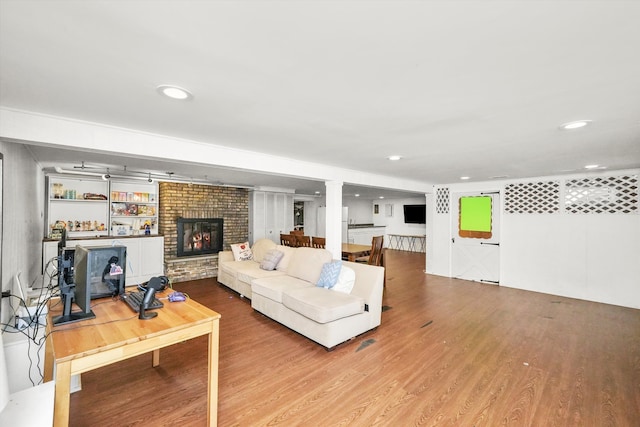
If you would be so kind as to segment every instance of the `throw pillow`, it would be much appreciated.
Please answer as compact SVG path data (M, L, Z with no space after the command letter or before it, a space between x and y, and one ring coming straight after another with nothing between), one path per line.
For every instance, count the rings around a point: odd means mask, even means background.
M280 245L276 245L276 249L284 254L283 258L277 263L276 269L279 271L287 272L288 267L296 248Z
M263 260L265 254L271 250L276 248L276 243L269 239L263 239L259 239L253 243L251 249L253 256L253 260L259 263Z
M261 269L269 271L274 270L284 255L284 253L276 249L272 249L265 254L260 264Z
M317 287L332 288L336 283L341 270L342 264L342 260L335 260L323 264L319 279L316 285Z
M247 242L236 244L232 244L231 247L234 257L235 261L244 261L253 259L253 255L248 240Z
M354 270L348 267L342 266L336 284L330 289L350 294L354 286L355 282L356 275Z

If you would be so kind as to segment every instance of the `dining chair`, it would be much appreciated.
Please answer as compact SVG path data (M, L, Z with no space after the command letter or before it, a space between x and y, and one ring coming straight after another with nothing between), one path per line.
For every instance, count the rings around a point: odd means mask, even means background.
M298 234L294 235L298 247L311 247L311 238L310 236L300 235L296 235Z
M383 236L375 236L372 240L372 249L369 256L367 256L356 258L356 262L366 263L369 265L380 266L384 267L384 259ZM383 279L383 286L386 287L386 267L385 269Z
M374 236L372 239L372 248L370 254L366 256L356 258L356 262L366 263L370 265L381 266L383 265L383 246L384 236Z
M326 238L322 237L312 237L311 241L312 243L312 247L317 248L325 248L326 240Z
M280 237L281 244L284 246L297 247L297 241L295 236L294 235L286 234L281 234Z

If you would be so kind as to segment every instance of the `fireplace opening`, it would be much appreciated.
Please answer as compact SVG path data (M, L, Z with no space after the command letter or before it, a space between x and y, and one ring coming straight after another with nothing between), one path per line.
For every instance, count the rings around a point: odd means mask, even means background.
M223 250L223 218L178 218L177 257L202 255L207 254L214 254Z

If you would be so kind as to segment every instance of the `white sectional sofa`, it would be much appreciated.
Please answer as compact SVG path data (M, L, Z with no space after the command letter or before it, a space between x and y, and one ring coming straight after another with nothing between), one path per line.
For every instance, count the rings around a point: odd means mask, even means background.
M235 261L232 251L221 251L218 255L218 272L217 281L239 293L242 297L252 298L251 281L255 278L269 277L286 275L286 269L290 255L289 250L293 250L293 248L286 247L279 245L268 239L259 239L251 248L253 255L253 259L249 261ZM274 248L276 248L289 254L282 259L275 270L268 271L260 268L260 264L267 253Z
M218 282L251 299L252 307L259 312L322 345L328 349L379 326L381 321L384 268L357 263L342 261L338 282L333 289L316 286L324 265L332 262L331 253L325 249L305 248L294 248L278 245L267 239L261 239L252 246L253 260L235 261L232 251L219 252ZM274 270L267 271L259 267L265 258L271 256L274 250L282 252L283 256Z

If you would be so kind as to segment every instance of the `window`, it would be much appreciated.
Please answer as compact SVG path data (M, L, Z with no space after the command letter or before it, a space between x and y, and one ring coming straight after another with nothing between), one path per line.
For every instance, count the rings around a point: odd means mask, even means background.
M459 237L482 238L488 239L492 237L492 198L489 196L475 196L471 197L461 197L459 200Z

